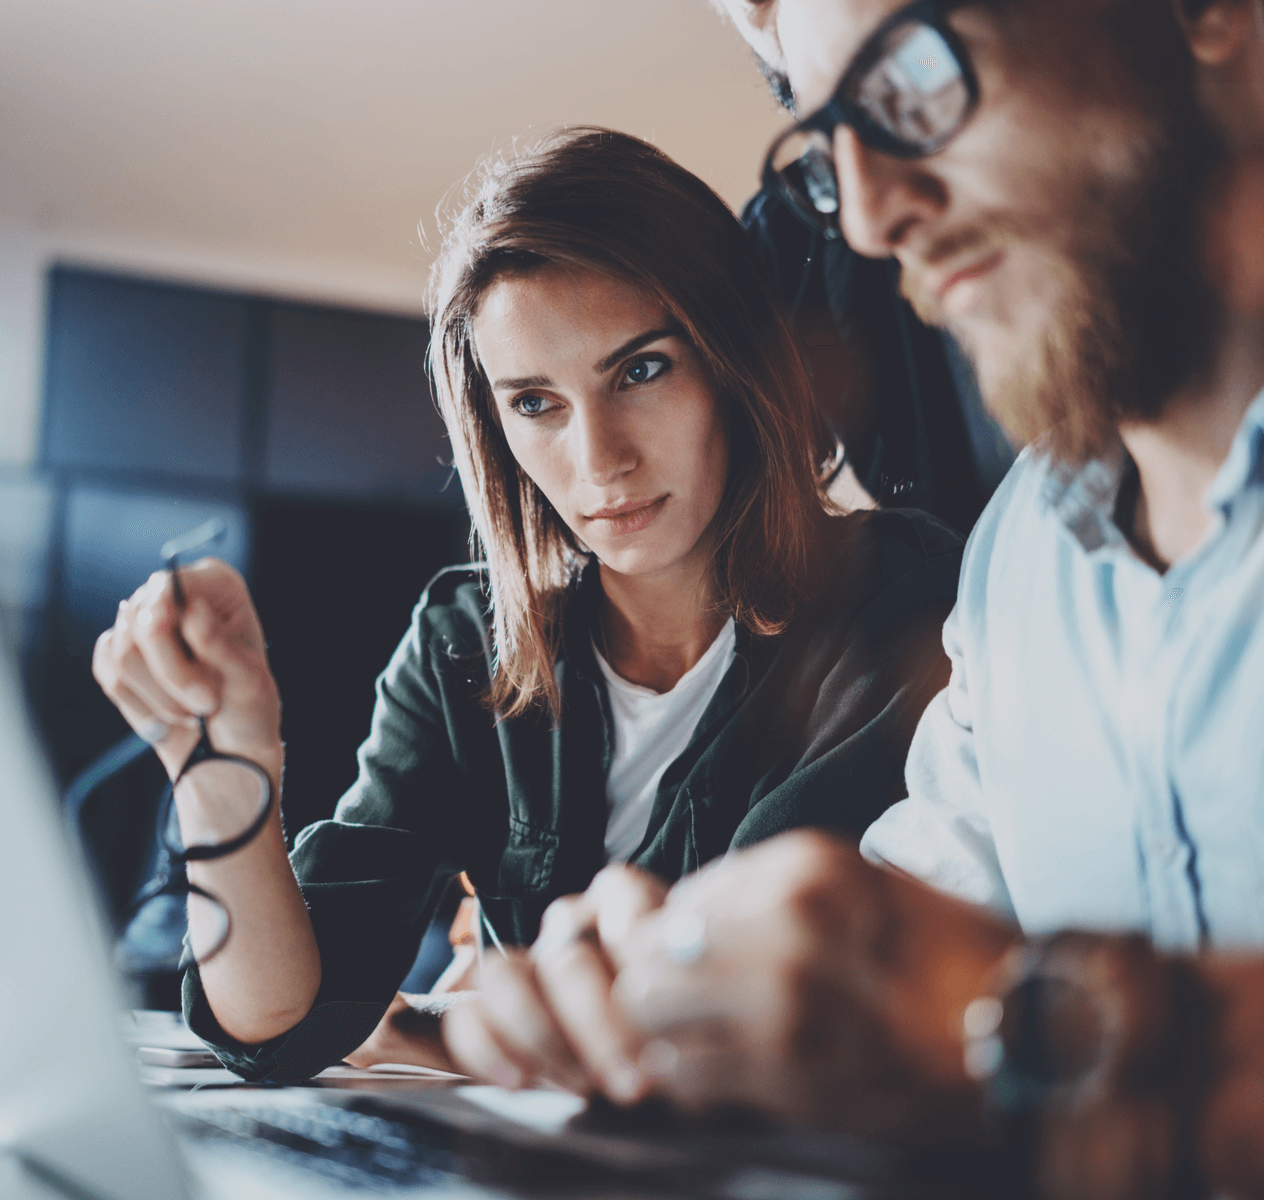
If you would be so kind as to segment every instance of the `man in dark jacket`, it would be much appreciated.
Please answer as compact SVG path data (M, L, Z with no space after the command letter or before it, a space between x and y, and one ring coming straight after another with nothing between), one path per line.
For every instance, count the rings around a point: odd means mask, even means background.
M857 255L842 238L826 238L800 221L774 191L763 189L747 204L742 218L769 264L805 347L818 403L845 451L835 496L845 503L865 502L856 484L880 507L917 507L930 512L966 535L1013 460L1014 452L1002 429L983 408L968 361L952 337L921 322L900 293L898 269L893 260L874 260ZM793 114L796 110L793 90L781 67L779 49L765 19L771 0L723 0L723 6L750 47L775 99Z

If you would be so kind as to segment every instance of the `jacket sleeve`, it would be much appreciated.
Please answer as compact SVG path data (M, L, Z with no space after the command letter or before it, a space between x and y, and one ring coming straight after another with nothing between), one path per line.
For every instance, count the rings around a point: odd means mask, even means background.
M445 725L441 682L428 661L432 633L424 596L410 629L377 682L377 697L369 736L358 751L359 777L340 801L332 819L315 823L300 832L290 859L311 918L321 958L322 982L310 1013L288 1032L261 1045L239 1044L219 1026L204 995L196 965L186 971L183 999L188 1026L211 1045L225 1065L247 1079L296 1083L351 1054L373 1031L415 958L420 940L451 872L442 870L457 839L458 806L434 802L453 793L454 764Z
M933 699L921 719L911 745L906 772L908 797L892 807L870 827L861 842L861 853L870 861L903 871L946 893L993 910L998 916L1017 923L1014 909L1003 877L987 815L975 751L972 712L960 630L960 604L944 625L944 645L953 666L948 686Z

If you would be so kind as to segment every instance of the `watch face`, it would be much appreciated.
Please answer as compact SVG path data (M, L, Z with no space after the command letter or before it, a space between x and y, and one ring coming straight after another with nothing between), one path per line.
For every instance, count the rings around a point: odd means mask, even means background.
M1019 980L1006 997L999 1031L1007 1067L1034 1089L1051 1092L1072 1088L1084 1081L1102 1061L1106 1050L1106 1034L1101 1007L1086 986L1061 976L1036 973Z

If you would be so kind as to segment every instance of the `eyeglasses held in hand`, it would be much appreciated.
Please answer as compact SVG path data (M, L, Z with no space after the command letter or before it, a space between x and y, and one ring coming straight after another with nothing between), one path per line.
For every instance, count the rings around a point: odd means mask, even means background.
M161 939L147 940L143 932L170 924L173 904L188 903L189 952L202 965L222 949L232 931L228 909L215 895L188 881L184 867L190 862L210 861L228 856L249 844L266 826L275 798L271 778L260 765L241 757L217 751L211 743L204 718L200 718L201 737L173 782L167 786L158 810L158 828L164 854L162 867L136 898L122 957L126 968L138 974L170 966L169 951L154 962L145 961L145 945L162 946ZM164 567L171 572L173 594L179 612L187 606L179 572L179 557L201 551L224 534L223 522L212 521L162 546ZM180 826L173 819L173 805L178 805L184 819ZM183 827L193 841L184 845L176 831Z
M915 0L886 19L866 40L844 72L831 100L776 138L766 157L763 175L764 186L778 192L803 221L830 238L840 237L841 198L833 146L834 131L842 124L852 129L864 145L894 157L913 160L936 153L964 127L977 107L980 88L966 47L947 21L947 14L966 0Z

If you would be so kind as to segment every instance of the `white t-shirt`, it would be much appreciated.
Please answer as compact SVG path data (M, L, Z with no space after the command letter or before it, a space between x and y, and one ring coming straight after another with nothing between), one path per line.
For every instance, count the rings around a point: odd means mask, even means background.
M638 849L646 831L660 780L667 767L683 752L735 654L735 623L731 617L698 662L665 694L630 682L617 675L594 645L596 659L606 681L613 722L613 750L606 787L608 808L605 848L607 862L624 862Z

